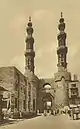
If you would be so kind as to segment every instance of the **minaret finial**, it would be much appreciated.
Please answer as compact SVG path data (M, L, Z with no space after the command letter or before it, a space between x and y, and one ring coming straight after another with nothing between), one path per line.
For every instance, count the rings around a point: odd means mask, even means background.
M61 11L61 19L63 17L63 13Z
M31 16L29 16L28 27L32 27Z
M31 16L29 16L29 22L31 22Z

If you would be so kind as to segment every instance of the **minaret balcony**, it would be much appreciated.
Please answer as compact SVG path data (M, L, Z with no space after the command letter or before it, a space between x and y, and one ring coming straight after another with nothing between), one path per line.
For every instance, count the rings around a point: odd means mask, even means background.
M68 50L67 47L63 46L61 46L57 48L57 54L67 54Z
M60 62L56 65L59 67L61 66L66 67L67 65L67 63L65 62Z
M26 56L31 56L35 57L35 52L31 49L27 49L24 54Z

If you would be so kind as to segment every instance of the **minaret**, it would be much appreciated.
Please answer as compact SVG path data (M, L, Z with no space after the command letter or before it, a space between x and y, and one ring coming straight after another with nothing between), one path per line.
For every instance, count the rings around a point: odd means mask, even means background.
M31 17L29 17L29 22L28 22L26 30L27 34L26 41L26 45L25 58L25 73L27 73L27 70L33 73L34 75L34 60L35 54L34 49L33 45L34 47L34 38L32 37L33 31L31 19Z
M58 65L57 63L58 68L58 72L67 71L67 61L66 63L67 50L68 50L66 46L66 33L64 32L65 28L64 17L63 19L62 13L61 11L61 17L59 21L60 22L58 26L59 31L60 31L57 37L58 41L57 56L58 54Z
M68 100L68 85L70 81L71 83L71 74L72 73L68 72L67 67L67 62L66 60L68 49L66 45L66 34L64 30L65 30L65 26L64 19L62 15L62 11L61 13L61 17L59 21L58 30L59 28L59 33L57 37L58 41L57 56L58 54L58 62L57 67L58 65L58 71L54 74L55 84L55 104L59 106L57 107L61 107L60 108L64 106L67 106L69 101Z

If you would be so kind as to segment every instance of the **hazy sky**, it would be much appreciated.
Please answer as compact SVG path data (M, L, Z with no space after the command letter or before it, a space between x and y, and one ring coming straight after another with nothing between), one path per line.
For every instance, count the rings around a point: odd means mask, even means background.
M65 20L66 24L67 40L67 44L69 48L67 57L68 63L68 71L80 75L80 0L31 0L0 0L0 66L3 66L14 65L21 70L20 71L24 72L25 59L24 57L25 45L26 31L25 31L28 20L28 17L31 16L32 18L33 25L34 29L35 47L36 52L35 63L35 73L40 77L50 77L54 76L54 72L57 72L57 57L56 50L57 46L58 22L60 18L60 13L62 10Z

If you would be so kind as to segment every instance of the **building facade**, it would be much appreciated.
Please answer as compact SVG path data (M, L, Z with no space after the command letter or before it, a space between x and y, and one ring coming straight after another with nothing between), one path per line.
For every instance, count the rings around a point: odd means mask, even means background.
M19 114L19 112L28 113L36 113L36 88L35 89L34 85L36 86L35 83L33 76L31 76L28 78L23 75L16 67L12 66L8 67L1 67L0 70L0 85L1 85L6 89L9 91L5 91L3 94L3 110L4 114L6 110L6 112L13 112ZM37 79L36 76L35 78Z
M80 105L80 81L76 80L74 80L70 82L69 85L69 91L68 89L69 95L69 104L70 106L75 105Z
M57 108L61 108L68 105L73 103L76 104L76 101L79 105L80 101L80 83L77 79L77 81L72 81L70 72L68 72L67 65L67 58L68 48L66 43L66 39L67 35L65 32L65 24L64 19L61 12L61 17L59 21L58 30L59 28L59 34L57 35L58 45L56 53L57 53L58 59L58 63L57 65L58 69L56 73L54 73L54 77L50 78L44 78L40 79L35 75L34 68L35 68L34 63L35 54L34 47L33 29L32 24L31 17L29 17L29 21L26 28L27 36L25 42L26 42L25 59L25 71L24 75L15 67L14 66L6 67L1 67L0 70L0 85L7 89L6 93L3 96L3 108L5 108L11 112L24 112L27 114L32 113L36 113L38 109L42 114L44 111L45 110L49 111L50 110L54 110L57 106Z

